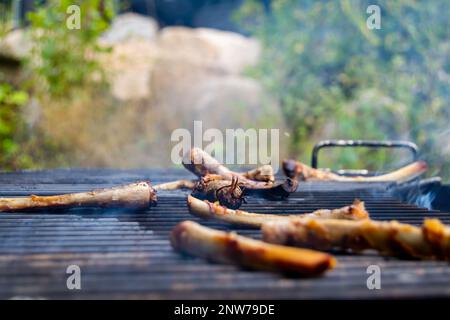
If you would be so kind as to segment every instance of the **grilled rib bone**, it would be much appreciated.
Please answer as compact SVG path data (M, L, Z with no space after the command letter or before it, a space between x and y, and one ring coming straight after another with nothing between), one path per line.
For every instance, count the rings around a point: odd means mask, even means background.
M296 178L300 180L324 180L350 182L372 182L395 181L403 181L412 179L424 173L427 169L427 164L422 161L418 161L399 169L383 175L367 177L361 176L349 177L338 175L334 173L319 169L315 169L295 160L283 160L283 170L286 175L291 178Z
M274 174L272 166L268 165L263 165L263 166L256 168L242 174L242 176L248 179L257 181L272 182L272 184L275 180Z
M338 209L331 210L323 209L315 211L311 213L307 213L292 215L260 214L237 210L232 210L218 204L207 201L202 201L192 196L188 196L187 202L190 213L196 216L206 219L213 219L227 222L233 224L245 225L251 227L260 228L264 222L272 221L285 220L303 218L332 219L342 219L357 220L368 219L369 216L364 207L364 203L356 199L352 205Z
M89 192L76 193L50 196L40 196L32 195L27 197L7 198L0 198L0 212L7 212L42 209L77 207L114 207L137 208L148 208L157 204L156 192L151 186L150 182L139 182L136 183L104 189L100 189Z
M406 258L450 260L450 229L444 225L437 219L426 219L421 228L406 224L402 224L396 221L378 222L372 220L356 221L330 220L302 219L285 221L273 221L262 224L263 240L271 243L307 247L323 250L334 249L352 250L357 252L367 249L374 249L384 255Z
M268 169L258 168L254 170L263 172L264 170L265 174L261 174L251 171L243 174L234 172L218 162L217 160L204 151L198 148L193 148L185 154L182 162L186 169L187 169L199 177L205 176L209 174L214 174L222 176L225 179L231 181L233 177L239 178L239 181L248 185L252 185L258 187L270 185L274 181L273 170L271 175ZM254 181L260 179L264 181Z
M222 205L226 206L230 208L235 209L239 208L245 200L243 192L239 185L238 178L233 177L233 181L225 180L220 176L211 174L204 177L201 177L194 187L192 192L192 196L204 200L208 200L214 202L218 201Z
M159 184L152 187L156 190L164 190L168 191L170 190L189 189L193 189L195 185L195 181L183 179L181 180L180 180L169 182Z
M260 269L301 275L306 276L314 276L322 274L327 270L333 268L335 264L335 260L331 255L307 249L300 249L270 244L260 241L238 235L234 233L228 233L205 227L191 221L185 221L180 223L172 230L171 237L171 244L175 250L195 256L201 257L212 261L224 263L229 263L255 269Z

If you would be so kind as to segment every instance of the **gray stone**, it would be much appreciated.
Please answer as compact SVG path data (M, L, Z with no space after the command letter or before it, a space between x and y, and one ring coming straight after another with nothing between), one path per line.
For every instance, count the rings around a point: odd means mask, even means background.
M112 44L138 39L149 41L153 41L155 38L158 31L158 26L156 21L149 17L133 13L128 13L117 16L114 20L109 30L102 35L101 40L103 43Z
M0 40L0 55L11 59L20 60L26 57L29 53L31 49L31 43L27 37L25 30L21 29L17 29L10 32Z

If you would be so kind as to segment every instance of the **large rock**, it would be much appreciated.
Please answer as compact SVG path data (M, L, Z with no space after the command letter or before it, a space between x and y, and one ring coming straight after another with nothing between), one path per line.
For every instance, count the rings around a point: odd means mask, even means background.
M162 30L158 39L158 43L161 49L163 59L169 59L175 61L182 61L202 67L210 68L218 72L231 73L238 74L243 72L246 67L257 62L260 52L260 47L258 42L254 39L248 38L236 33L201 28L197 29L193 29L181 27L170 27Z
M27 57L31 49L31 43L27 37L25 30L21 29L17 29L10 32L0 40L0 55L9 58L14 59L19 61L24 58Z
M174 129L185 128L192 131L194 120L203 121L203 129L216 128L225 133L225 129L272 128L280 129L281 159L288 144L285 140L283 119L276 103L267 96L258 82L243 75L245 68L257 62L260 49L256 40L232 33L214 30L173 27L164 29L154 37L128 37L117 31L117 21L102 41L109 39L113 49L111 54L101 56L102 62L110 77L112 96L98 94L95 101L81 101L64 107L47 105L43 116L45 131L55 140L69 141L77 157L72 165L84 166L131 167L172 166L171 151L175 143L170 140ZM116 33L113 42L108 34ZM82 117L83 121L71 121Z
M196 119L202 121L204 130L211 128L217 128L223 132L227 129L270 128L280 129L280 140L281 158L285 153L288 143L284 134L285 126L278 105L266 94L258 82L242 75L245 68L257 63L260 49L256 41L234 33L203 29L192 29L179 27L165 28L158 39L159 54L157 62L152 70L151 87L153 106L162 112L163 121L166 125L168 137L174 129L185 128L192 132L193 123Z
M102 62L110 77L111 92L114 97L122 101L133 100L148 99L152 96L150 90L152 73L157 57L158 49L155 43L141 40L133 40L114 45L112 53L103 58Z
M107 44L115 44L137 39L145 41L153 41L157 35L158 25L154 19L134 13L128 13L117 16L114 20L109 30L102 35L101 41Z
M254 124L259 116L258 108L263 103L264 95L259 84L253 80L241 75L245 68L257 62L259 53L259 45L254 39L250 39L234 33L205 29L193 29L181 27L170 27L163 30L158 39L158 59L152 71L151 90L154 102L170 112L180 115L179 125L191 124L196 119L207 121L214 127L222 128L227 127L231 128L246 125L246 120L250 115Z

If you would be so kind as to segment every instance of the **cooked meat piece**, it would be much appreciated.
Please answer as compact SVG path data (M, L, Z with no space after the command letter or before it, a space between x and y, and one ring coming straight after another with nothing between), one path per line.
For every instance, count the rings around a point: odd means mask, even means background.
M234 177L232 181L224 180L221 176L215 175L210 174L200 178L193 189L192 194L196 198L204 200L208 200L214 202L218 201L220 204L230 208L235 209L239 208L245 200L244 195L242 190L239 186L238 179Z
M317 210L311 213L306 213L290 215L264 214L253 213L240 210L232 210L220 205L216 203L212 203L206 200L204 201L197 199L192 196L188 196L188 207L191 214L206 219L213 219L239 225L245 225L251 227L260 228L263 223L270 221L304 218L331 219L361 220L370 218L364 207L364 203L356 199L352 205L345 207L331 210L325 209Z
M166 191L172 190L187 189L189 190L194 188L196 181L181 179L183 180L180 180L164 183L159 184L152 187L156 190L168 190Z
M355 221L307 219L294 219L296 220L272 221L263 224L262 228L264 240L271 243L313 248L321 250L336 249L358 251L373 249L384 255L406 258L450 260L450 229L444 225L437 219L426 219L421 228L406 224L402 224L396 221L380 222L371 220Z
M185 221L175 226L171 233L171 244L175 250L195 256L201 257L211 261L223 263L228 263L250 268L274 271L305 276L317 276L334 267L336 261L331 255L306 249L301 249L269 244L264 242L241 236L234 233L229 233L208 228L191 221Z
M136 208L148 208L157 204L156 192L151 186L150 182L139 182L132 184L103 189L96 190L89 192L76 193L50 196L40 196L32 195L27 197L7 198L0 198L0 212L6 212L30 210L58 208L83 207L113 207Z
M334 173L319 169L312 168L298 161L292 160L283 160L283 170L286 175L287 176L294 179L305 180L316 180L345 181L356 182L354 181L367 182L398 181L403 181L412 179L424 173L428 168L426 163L422 161L418 161L399 169L389 173L377 176L372 176L368 177L362 176L351 177L343 176Z
M245 183L240 184L243 189L244 195L253 195L262 197L266 199L273 200L282 200L288 197L297 190L299 183L293 179L288 178L282 182L278 182L271 185L263 186L259 186L249 185Z
M272 166L268 165L264 165L262 166L254 169L242 174L245 178L252 180L258 181L271 182L273 183L275 180L274 174Z
M285 182L269 185L255 187L253 184L241 183L237 177L233 177L231 181L225 179L219 175L208 174L207 176L201 177L195 185L193 189L192 195L197 198L203 200L208 200L214 202L218 201L220 204L232 209L238 209L245 201L244 197L248 195L257 196L272 200L279 200L287 198L292 193L296 191L298 185L297 181L288 178Z
M224 179L232 181L233 177L237 177L241 183L258 188L271 185L271 182L265 181L258 181L252 180L248 177L249 175L254 177L257 175L254 173L250 173L248 172L244 174L234 172L218 162L217 160L204 151L198 148L193 148L188 152L187 152L183 158L183 164L185 167L187 169L197 176L202 177L210 174L221 175Z

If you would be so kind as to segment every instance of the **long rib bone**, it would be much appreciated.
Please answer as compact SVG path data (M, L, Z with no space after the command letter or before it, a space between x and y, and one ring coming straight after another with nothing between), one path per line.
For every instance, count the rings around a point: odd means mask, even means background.
M132 184L104 189L100 189L89 192L76 193L50 196L40 196L32 195L27 197L5 198L0 198L0 212L7 212L42 209L77 207L114 207L137 208L148 208L157 204L156 192L151 186L150 182L139 182Z
M200 200L192 196L188 196L187 202L190 213L201 218L219 220L233 224L244 225L251 227L257 228L261 227L263 223L271 221L285 220L303 218L332 219L337 219L360 220L370 218L364 207L364 203L357 200L351 205L343 208L330 210L324 209L318 210L311 213L307 213L291 215L261 214L248 212L240 210L232 210L218 204Z
M187 189L189 190L194 188L196 182L191 180L181 179L183 180L180 180L164 183L159 184L152 187L156 190L165 190L167 191L172 190Z
M304 247L308 247L321 250L336 249L352 250L357 252L367 249L374 249L385 255L407 258L450 260L450 229L444 225L437 219L426 219L421 228L406 224L402 224L396 221L378 222L371 220L357 221L301 219L281 221L272 221L263 224L262 228L264 240L271 243Z
M199 177L202 177L210 174L221 175L224 179L232 181L233 177L237 177L241 183L257 188L269 185L275 178L269 174L267 181L255 181L248 177L258 177L261 179L265 176L251 171L243 174L234 172L218 162L217 160L204 151L198 148L193 148L188 152L187 152L183 158L183 166L190 171ZM267 168L263 170L267 172Z
M291 178L296 178L300 180L321 180L359 182L372 182L395 181L403 181L412 179L424 173L427 169L427 164L422 161L418 161L399 169L383 175L367 177L362 176L350 177L338 175L334 173L319 169L315 169L295 160L283 160L283 169L286 175Z
M336 261L331 255L307 249L300 249L270 244L260 241L238 235L234 233L228 233L205 227L191 221L184 221L176 226L171 233L171 243L174 249L181 252L200 257L213 261L223 263L229 263L251 268L281 272L306 276L317 276L334 267Z

